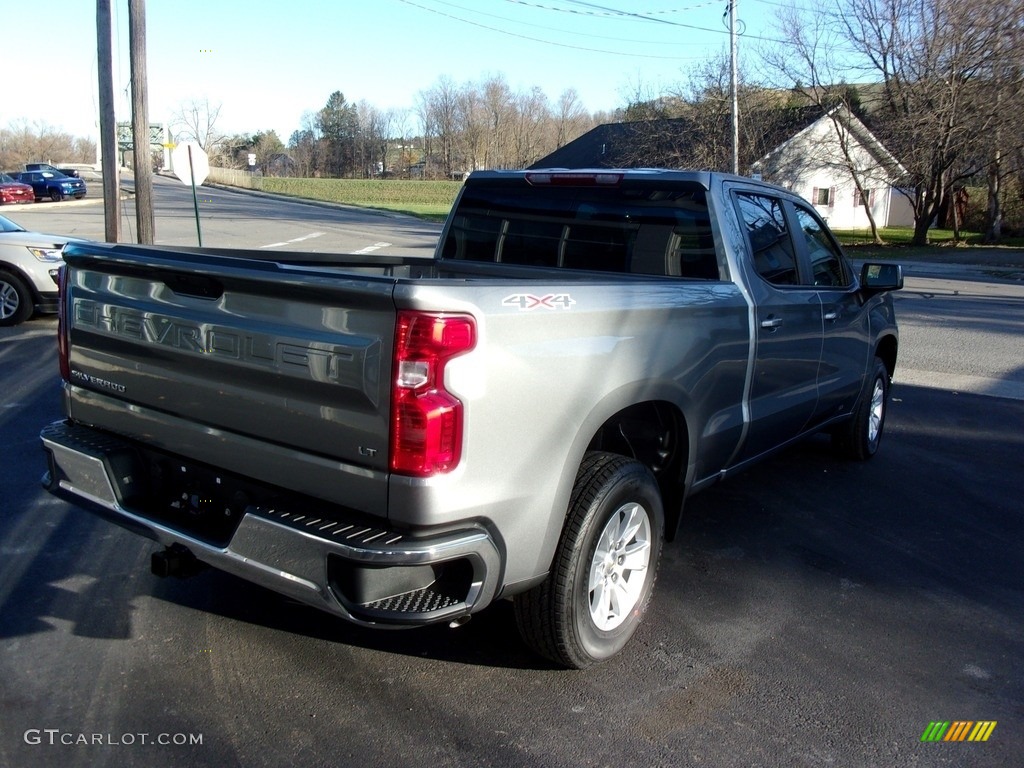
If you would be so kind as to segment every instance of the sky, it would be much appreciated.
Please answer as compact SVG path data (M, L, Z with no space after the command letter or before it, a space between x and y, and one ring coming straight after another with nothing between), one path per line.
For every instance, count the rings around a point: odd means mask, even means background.
M501 75L515 92L539 87L554 104L565 89L574 88L588 113L623 107L638 89L650 93L685 81L684 71L705 59L728 54L727 3L723 0L289 0L285 2L242 0L147 0L146 9L149 122L171 122L183 104L195 100L221 106L216 129L225 135L275 130L284 143L301 124L303 114L321 109L333 91L341 91L349 102L365 101L380 109L414 109L418 95L446 76L459 85ZM98 114L95 1L91 0L3 1L3 29L7 40L31 40L34 53L16 70L10 57L1 80L0 128L24 119L88 138L97 136ZM128 0L112 0L115 107L117 121L131 120L129 94ZM761 36L768 36L783 0L734 0L744 33L740 38L740 55Z

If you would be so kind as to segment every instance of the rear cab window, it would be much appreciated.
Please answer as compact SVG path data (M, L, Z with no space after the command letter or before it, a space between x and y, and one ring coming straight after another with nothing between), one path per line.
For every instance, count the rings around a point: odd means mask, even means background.
M528 195L523 195L524 180L471 183L464 190L448 227L441 253L444 259L500 263L562 269L669 276L705 280L722 280L720 262L704 187L695 182L635 183L625 180L613 187L581 186L533 186Z

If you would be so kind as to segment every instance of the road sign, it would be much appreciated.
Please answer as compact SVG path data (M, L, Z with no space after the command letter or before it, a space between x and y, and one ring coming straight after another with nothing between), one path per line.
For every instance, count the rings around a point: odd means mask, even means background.
M208 155L198 143L190 141L177 144L171 154L172 169L176 176L185 184L199 186L204 182L208 175L210 169Z

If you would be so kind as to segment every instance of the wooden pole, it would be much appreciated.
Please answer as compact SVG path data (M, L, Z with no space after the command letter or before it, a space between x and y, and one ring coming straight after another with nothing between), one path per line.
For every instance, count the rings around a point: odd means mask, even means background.
M100 158L103 183L105 241L115 243L119 241L119 164L114 106L111 43L112 32L110 0L97 0L96 13L99 102Z
M739 118L738 95L738 63L737 24L737 6L738 0L731 0L729 5L730 31L730 75L731 109L732 169L733 174L739 174Z
M136 213L138 242L142 244L153 244L155 233L153 203L152 157L148 119L145 0L129 0L129 38L131 74L132 123Z

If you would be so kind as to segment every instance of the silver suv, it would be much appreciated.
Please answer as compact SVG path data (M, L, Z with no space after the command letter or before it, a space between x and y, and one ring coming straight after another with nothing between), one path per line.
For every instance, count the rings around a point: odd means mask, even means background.
M0 326L16 325L31 317L34 312L55 312L57 308L57 275L59 267L63 264L61 253L64 244L76 239L26 231L14 222L0 215Z

